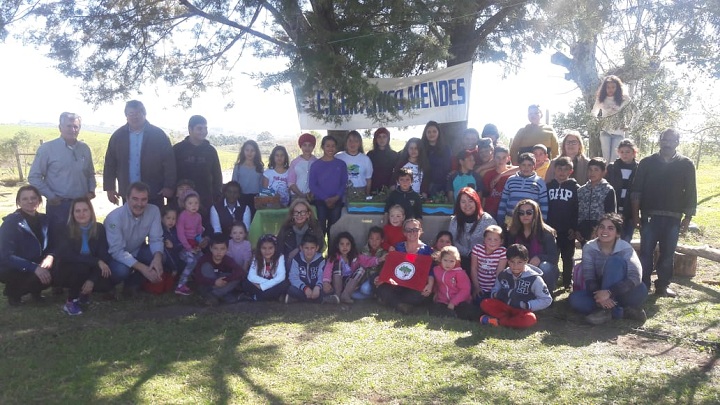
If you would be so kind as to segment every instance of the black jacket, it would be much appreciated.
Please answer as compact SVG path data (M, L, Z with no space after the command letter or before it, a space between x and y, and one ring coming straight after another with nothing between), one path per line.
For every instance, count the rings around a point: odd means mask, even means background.
M178 143L173 146L173 150L175 158L177 171L177 180L188 179L193 181L195 185L194 190L200 195L202 206L208 209L214 202L219 200L221 195L222 181L222 173L217 151L208 141L203 141L199 146L193 145L187 136L183 141Z
M555 178L547 184L548 194L548 215L547 224L554 228L557 232L564 232L572 229L576 229L578 220L578 197L577 193L579 186L574 178L570 178L561 184Z

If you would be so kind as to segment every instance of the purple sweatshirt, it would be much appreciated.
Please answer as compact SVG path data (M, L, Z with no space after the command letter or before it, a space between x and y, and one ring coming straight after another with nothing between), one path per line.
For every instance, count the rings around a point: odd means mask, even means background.
M335 159L328 161L319 159L310 166L309 179L310 190L317 200L325 200L334 196L339 196L341 201L347 186L348 176L346 163L339 159Z

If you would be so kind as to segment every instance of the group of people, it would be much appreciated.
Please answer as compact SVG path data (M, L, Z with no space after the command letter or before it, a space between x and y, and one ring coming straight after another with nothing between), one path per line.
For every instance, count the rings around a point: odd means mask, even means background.
M399 154L390 147L390 130L381 127L374 132L372 150L365 154L359 132L350 131L343 151L337 152L338 141L330 135L321 139L322 157L315 158L316 137L306 133L298 138L301 154L292 160L283 146L273 148L266 170L256 141L243 144L230 182L223 184L217 151L207 142L207 121L201 116L190 117L187 138L173 146L163 131L147 122L145 107L135 99L125 105L126 124L111 136L105 156L103 186L111 203L125 203L111 212L102 225L96 219L92 203L95 181L90 148L77 139L82 122L76 114L63 113L60 118L60 138L41 145L32 166L28 185L19 189L16 200L18 210L4 218L0 231L0 278L10 305L19 305L24 294L42 301L42 290L50 286L69 289L64 312L78 316L94 291L112 295L119 283L128 297L142 288L156 293L201 294L209 304L277 300L287 303L298 301L339 304L375 297L383 304L407 313L419 305L432 302L430 313L478 320L485 324L527 327L537 322L533 312L550 306L560 274L558 262L562 255L562 286L573 289L569 304L595 324L615 318L645 319L642 305L649 291L655 245L661 243L655 293L670 297L673 253L680 231L687 227L697 205L693 163L676 152L680 134L671 128L660 134L660 151L637 163L635 145L627 138L617 144L618 159L608 166L603 158L586 158L579 133L567 130L560 144L551 126L541 124L542 113L538 105L528 107L529 124L518 132L509 148L499 145L497 127L488 123L481 133L471 128L464 131L460 151L454 154L438 123L430 121L419 138L411 138ZM341 232L331 238L329 229L341 217L348 190L369 194L387 191L384 227L372 227L364 241L356 241L350 233ZM433 256L433 266L421 291L380 281L379 272L389 251ZM253 247L248 240L248 229L255 213L254 198L270 189L289 210L277 235L263 235ZM432 247L422 241L422 203L439 195L455 204L449 228L436 236ZM636 226L640 226L642 247L639 258L629 243ZM583 245L582 263L573 277L575 240ZM44 196L47 202L47 215L37 212Z

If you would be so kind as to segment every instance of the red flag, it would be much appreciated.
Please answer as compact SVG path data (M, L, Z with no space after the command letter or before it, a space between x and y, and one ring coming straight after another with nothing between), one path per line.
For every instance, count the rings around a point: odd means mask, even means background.
M427 283L429 273L432 266L432 257L425 255L420 255L394 251L387 254L386 260L380 273L379 280L382 282L400 286L420 291L422 291Z

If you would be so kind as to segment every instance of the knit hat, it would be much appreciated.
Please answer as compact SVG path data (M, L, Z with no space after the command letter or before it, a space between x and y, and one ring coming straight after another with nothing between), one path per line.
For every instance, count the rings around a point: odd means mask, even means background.
M374 133L374 137L376 137L380 134L384 133L388 135L389 137L390 133L388 129L384 127L379 127Z
M310 142L314 148L316 145L316 137L309 133L304 133L299 137L298 141L298 145L301 147L303 143Z

